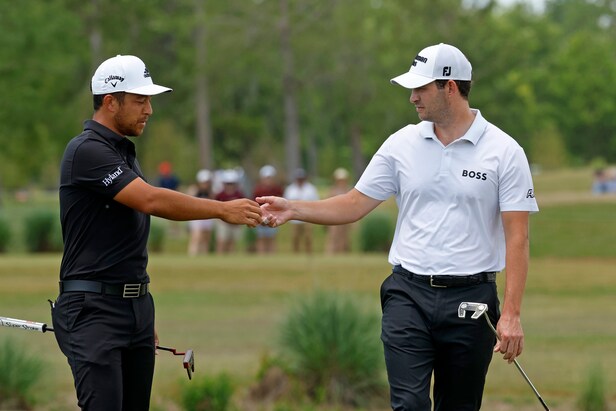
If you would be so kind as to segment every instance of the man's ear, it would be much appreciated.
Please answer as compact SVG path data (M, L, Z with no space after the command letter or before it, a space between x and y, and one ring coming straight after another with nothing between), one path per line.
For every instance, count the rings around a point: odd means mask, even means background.
M448 94L451 95L457 93L459 93L459 91L457 83L453 80L448 80L447 84L448 90Z
M118 100L113 96L110 94L108 94L103 97L103 101L102 106L103 107L108 111L114 113L118 110L119 104Z

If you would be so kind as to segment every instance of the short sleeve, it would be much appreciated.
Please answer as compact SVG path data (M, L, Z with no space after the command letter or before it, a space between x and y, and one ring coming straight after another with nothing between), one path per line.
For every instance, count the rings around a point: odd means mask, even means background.
M533 183L529 165L523 149L519 146L507 157L507 161L504 163L499 182L499 202L501 211L521 211L538 212L538 207L535 197Z
M91 190L99 194L113 198L118 193L138 176L128 165L120 153L110 145L93 139L89 139L78 145L74 150L71 163L70 177L71 183Z
M362 193L374 199L384 201L393 195L397 194L399 190L398 181L395 177L394 164L392 157L389 153L392 148L391 145L392 136L385 141L372 158L365 170L356 184L355 188Z

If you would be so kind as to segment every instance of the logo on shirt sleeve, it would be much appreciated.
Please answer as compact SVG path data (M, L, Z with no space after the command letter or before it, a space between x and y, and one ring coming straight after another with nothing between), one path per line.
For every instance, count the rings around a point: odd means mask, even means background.
M111 185L115 179L123 173L123 171L119 165L116 170L111 173L108 174L102 181L106 188L107 187Z
M529 198L535 198L534 191L533 189L529 189L527 192L526 196L527 200Z

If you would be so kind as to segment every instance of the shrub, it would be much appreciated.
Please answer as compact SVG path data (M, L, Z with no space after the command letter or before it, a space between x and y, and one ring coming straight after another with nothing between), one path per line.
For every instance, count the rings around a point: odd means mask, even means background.
M61 250L61 244L58 243L60 237L59 233L60 229L58 216L54 212L46 210L40 210L32 213L25 218L25 238L27 250L31 252L42 252L57 251Z
M162 252L167 232L164 222L158 220L154 218L151 219L150 231L148 239L148 250L155 253L158 252Z
M34 390L41 378L44 364L39 358L28 356L22 346L12 339L5 339L0 344L0 409L31 409L35 402L34 394Z
M605 380L602 368L599 364L596 364L590 368L588 375L588 379L584 388L578 400L578 406L581 411L606 411L607 409L605 386Z
M363 219L360 228L360 250L364 252L387 252L389 249L393 235L393 231L392 222L389 216L383 213L373 213Z
M5 252L11 239L11 232L10 227L8 223L4 218L0 218L0 253Z
M246 251L250 253L255 253L256 251L256 242L257 238L256 231L255 229L245 229L244 232L244 239Z
M189 384L184 386L182 398L183 409L187 411L225 411L230 409L231 399L234 389L231 379L228 375L223 373L213 377L205 377L198 380L194 380Z
M300 301L291 311L281 328L281 344L293 374L303 380L311 397L316 400L353 405L361 405L369 400L371 395L377 393L382 386L382 350L379 338L379 316L375 313L366 313L358 302L338 294L318 292L313 295Z

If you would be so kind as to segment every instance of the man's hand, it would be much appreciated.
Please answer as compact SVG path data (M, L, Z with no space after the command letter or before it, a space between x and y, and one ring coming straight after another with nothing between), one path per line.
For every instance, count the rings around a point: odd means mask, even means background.
M272 227L280 226L290 220L292 216L291 205L289 201L281 197L269 196L262 197L257 197L256 200L261 205L262 217L262 224Z
M497 332L500 338L497 342L494 348L494 352L499 352L503 354L503 359L504 359L511 363L522 353L524 344L524 336L519 315L514 317L510 316L502 315L497 325Z
M158 347L159 343L159 339L156 328L154 328L154 339L155 351L155 355L158 355L158 349L155 347Z
M250 227L255 227L262 222L261 216L262 212L259 204L254 201L244 198L220 203L223 208L221 219L228 223L241 225L244 224Z

